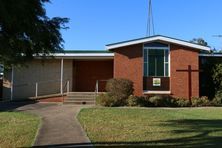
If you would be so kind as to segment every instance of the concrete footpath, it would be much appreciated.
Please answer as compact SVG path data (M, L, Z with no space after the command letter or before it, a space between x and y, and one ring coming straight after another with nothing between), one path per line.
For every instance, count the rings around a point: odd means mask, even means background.
M31 113L39 115L42 119L42 124L35 141L34 146L41 147L91 147L90 141L86 135L76 117L81 108L80 106L68 105L57 104L47 103L35 103L31 104L27 104L23 106L20 106L14 110Z

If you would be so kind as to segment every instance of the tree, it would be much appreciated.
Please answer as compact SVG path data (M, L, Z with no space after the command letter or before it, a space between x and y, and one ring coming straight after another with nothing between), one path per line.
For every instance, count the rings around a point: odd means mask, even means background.
M221 62L217 64L216 63L213 69L213 76L212 74L213 81L215 85L215 98L213 100L214 104L215 102L217 106L219 103L221 106L222 102L222 64Z
M48 0L0 0L0 63L4 64L5 67L13 65L17 65L21 64L26 61L33 59L33 55L41 55L45 56L51 53L59 52L63 51L63 40L59 29L66 29L65 23L68 23L68 18L62 18L58 17L50 18L46 16L46 11L43 6L47 2L51 2Z
M213 73L212 77L215 85L215 89L218 90L222 90L222 63L217 63L213 68Z
M221 49L217 51L219 52L217 53L222 53L222 49Z
M194 38L189 42L193 43L200 44L198 45L208 46L208 43L202 38Z
M2 77L3 73L4 70L3 65L0 64L0 79Z

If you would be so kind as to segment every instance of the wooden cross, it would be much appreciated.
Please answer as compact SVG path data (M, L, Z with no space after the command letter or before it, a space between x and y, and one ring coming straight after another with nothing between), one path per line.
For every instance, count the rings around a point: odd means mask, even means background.
M202 72L202 70L193 70L191 69L191 65L188 65L188 69L184 69L178 70L175 71L182 72L188 72L188 94L189 100L191 103L192 91L192 72Z

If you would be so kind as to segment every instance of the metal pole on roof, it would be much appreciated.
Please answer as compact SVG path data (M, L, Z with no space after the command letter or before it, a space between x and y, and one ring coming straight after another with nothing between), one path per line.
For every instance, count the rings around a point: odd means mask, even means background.
M152 4L151 0L149 0L148 9L147 25L147 31L146 35L147 37L151 36L151 32L153 36L154 34L155 36L154 22L152 10Z

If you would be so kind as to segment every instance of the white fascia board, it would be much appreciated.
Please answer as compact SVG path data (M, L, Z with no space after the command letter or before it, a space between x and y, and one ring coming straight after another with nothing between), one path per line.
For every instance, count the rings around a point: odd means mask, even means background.
M154 37L146 38L138 40L126 42L112 45L107 45L106 48L107 49L109 50L121 47L137 44L149 42L158 41L163 41L165 42L177 44L193 48L201 50L209 51L211 50L210 47L203 46L191 43L184 41L171 38L169 38L161 36L156 36Z
M199 54L199 56L206 57L222 57L222 54Z
M157 40L157 37L152 37L154 38L149 38L143 39L132 41L121 43L108 46L110 45L108 45L107 44L106 49L109 50L117 48L131 45L138 44L142 43L149 42L156 40Z
M189 47L201 50L204 50L210 52L211 48L210 50L210 47L198 45L198 44L191 43L179 40L171 39L173 38L160 37L160 40L165 41L171 43L173 43Z
M114 53L56 53L52 54L46 55L46 57L52 57L50 56L57 57L114 57ZM36 57L40 57L44 56L40 54L39 56L34 56Z
M114 55L114 53L55 53L57 54L52 54L52 56L59 57L113 57Z
M110 60L114 59L114 57L110 57L106 56L108 57L103 57L99 56L99 57L94 56L92 57L93 56L89 57L85 56L79 57L70 57L72 56L68 57L69 56L63 57L58 56L56 57L45 57L44 59L68 59L75 60L73 59L78 60ZM35 57L35 59L39 59L37 60L43 59L42 57Z
M114 53L54 53L56 54L51 54L46 56L45 58L48 59L54 58L55 59L62 59L60 58L69 59L84 59L82 60L86 59L84 60L90 59L88 60L93 59L113 59L114 57ZM40 54L39 56L35 56L35 59L42 59L42 57Z

